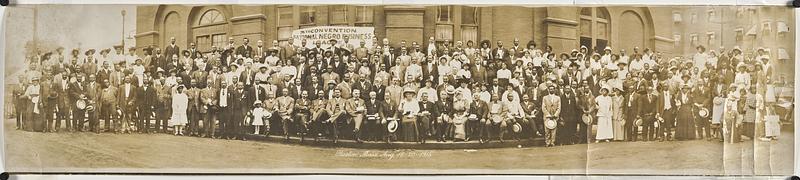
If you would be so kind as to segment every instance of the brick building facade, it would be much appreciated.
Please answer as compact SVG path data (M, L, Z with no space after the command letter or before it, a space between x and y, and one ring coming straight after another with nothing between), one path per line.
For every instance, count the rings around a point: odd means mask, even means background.
M615 52L621 48L630 51L634 47L654 49L667 55L677 55L673 37L673 7L639 7L625 6L603 7L540 7L502 6L480 7L455 5L439 6L373 6L339 5L305 6L283 5L260 5L256 6L238 5L187 6L181 5L150 5L137 7L137 31L136 40L138 48L151 45L162 47L168 43L170 37L176 37L178 46L185 47L191 42L196 42L200 50L207 51L213 45L220 47L226 43L228 37L234 37L238 44L242 38L247 37L252 40L264 40L267 47L272 40L286 41L294 29L316 26L373 26L378 38L389 37L394 46L402 40L427 44L428 38L432 36L439 42L448 39L452 42L473 40L477 46L480 40L504 41L508 47L515 38L519 38L522 46L532 39L539 46L543 44L551 45L556 52L565 52L583 45L600 48L611 46Z

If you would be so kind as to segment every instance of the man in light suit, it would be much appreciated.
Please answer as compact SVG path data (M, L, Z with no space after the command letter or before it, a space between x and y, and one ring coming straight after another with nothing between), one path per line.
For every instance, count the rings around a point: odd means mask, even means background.
M543 117L547 119L559 119L560 114L561 110L561 100L560 96L556 92L556 88L552 85L548 87L549 94L543 98L543 103L542 107ZM557 132L557 128L551 129L545 128L546 141L546 146L554 146Z
M201 90L200 98L202 103L202 107L200 109L200 113L203 120L203 130L201 130L202 137L210 138L214 136L215 123L217 119L218 93L218 88L209 85L205 87L205 88Z

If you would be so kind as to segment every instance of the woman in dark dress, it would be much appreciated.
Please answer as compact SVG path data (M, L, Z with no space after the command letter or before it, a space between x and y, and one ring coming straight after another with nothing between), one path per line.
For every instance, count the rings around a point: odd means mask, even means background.
M689 84L684 84L682 88L681 92L676 98L677 103L676 103L679 107L678 111L677 124L675 130L675 140L691 140L695 138L695 129L693 120L694 118L693 109L694 107L691 101L690 88Z

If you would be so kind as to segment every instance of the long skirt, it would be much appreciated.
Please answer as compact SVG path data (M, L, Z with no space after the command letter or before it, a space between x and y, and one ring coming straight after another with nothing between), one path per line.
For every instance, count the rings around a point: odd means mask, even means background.
M169 122L170 127L171 126L180 125L184 125L188 123L188 116L186 113L174 112L173 113L171 119Z
M417 129L416 116L404 116L401 122L401 130L400 139L404 141L411 142L417 141L417 133Z
M625 133L624 130L624 123L623 119L619 118L621 119L616 119L612 121L613 129L613 140L624 140Z
M596 140L606 140L613 139L614 135L613 130L612 120L610 116L599 116L598 115Z
M690 140L695 139L695 130L694 115L691 109L692 109L691 105L684 105L679 108L675 131L675 139L680 140Z
M767 115L765 118L765 136L768 137L776 137L780 135L780 126L779 119L777 115Z
M465 127L465 122L467 121L467 117L457 116L453 118L454 134L454 138L457 139L462 139L462 140L466 138Z

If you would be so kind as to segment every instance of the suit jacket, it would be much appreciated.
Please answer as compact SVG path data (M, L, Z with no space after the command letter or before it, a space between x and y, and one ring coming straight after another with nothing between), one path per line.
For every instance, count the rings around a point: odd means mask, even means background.
M559 116L561 113L561 99L559 96L550 94L552 95L550 95L544 96L543 101L542 109L543 115L544 117Z
M57 97L58 107L58 108L62 110L62 112L68 110L71 106L71 97L72 99L71 93L70 95L71 91L72 84L67 81L67 83L65 84L59 79L59 80L52 83L53 88L52 88ZM20 95L25 92L23 90L19 95ZM64 88L64 84L65 86L66 84L66 88Z
M369 92L372 91L372 87L373 87L370 82L364 82L364 83L363 87L362 84L359 82L355 83L354 82L351 86L351 89L357 89L360 91L361 99L369 99Z
M69 102L73 109L76 109L77 107L75 101L76 101L81 98L82 95L86 95L86 89L83 83L73 82L71 84L70 82L69 92L70 98L68 99L72 100Z
M118 87L117 94L118 102L117 100L117 105L121 108L123 112L130 112L132 113L135 108L135 103L137 91L135 90L137 89L133 82L132 84L131 82L128 97L125 96L125 85L123 84Z
M236 48L235 53L236 55L240 55L247 58L252 58L253 56L253 49L251 46L242 44L244 45L242 45Z
M144 109L148 110L152 110L152 108L158 105L158 95L156 92L156 88L152 87L147 87L146 91L143 85L142 87L140 87L136 88L137 95L136 96L136 102L140 111Z
M637 95L639 96L637 105L638 115L642 115L650 113L656 113L658 104L657 105L658 99L657 95L652 95L648 93L646 94L641 94Z
M246 107L252 107L253 104L256 100L256 98L261 101L267 99L267 90L260 86L253 86L251 87L246 89L245 93L246 92L249 99L247 99L247 103L248 103ZM258 89L258 92L256 92L256 89Z
M206 108L202 108L201 106L200 113L206 113L210 112L208 110L215 106L217 106L219 101L218 96L219 92L218 88L208 87L201 90L200 98L201 100L201 104L204 104L202 105L207 107Z
M180 47L176 45L174 47L170 45L167 45L164 50L164 56L167 57L171 58L174 55L179 55L180 57Z
M438 108L437 107L435 103L430 101L424 102L420 101L418 102L420 109L419 113L420 112L429 111L427 112L431 113L431 118L435 118L439 116ZM446 108L444 107L438 107L441 108Z

